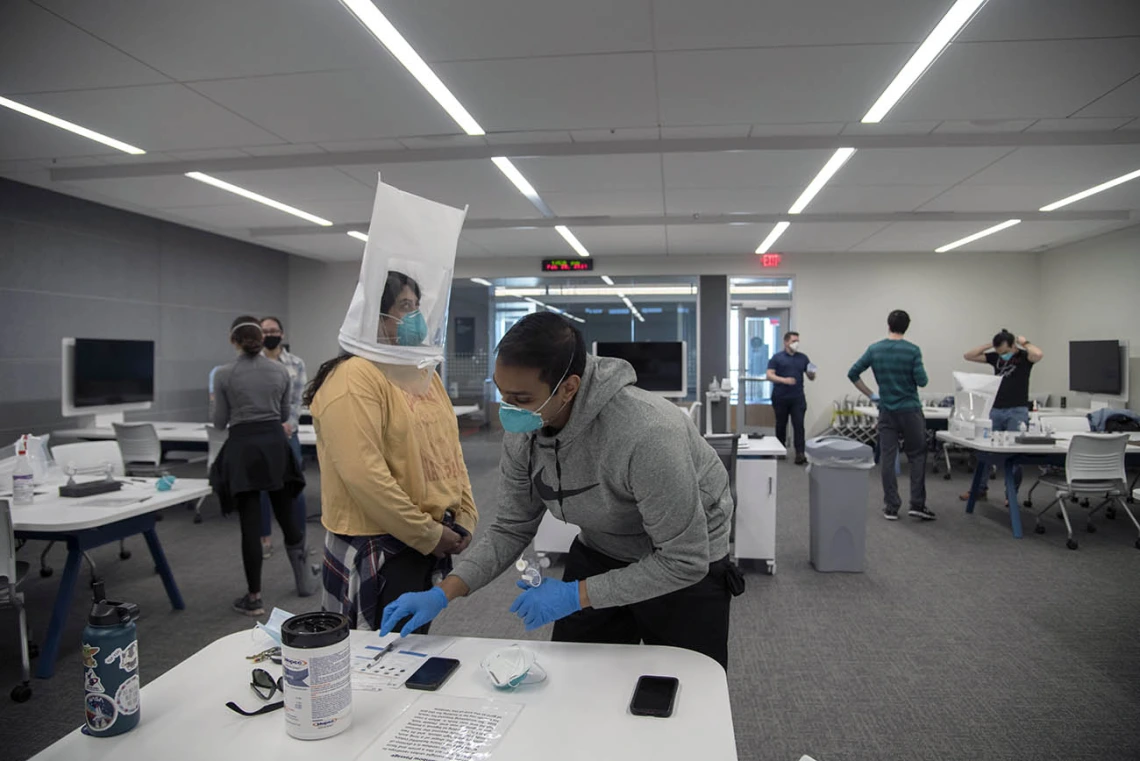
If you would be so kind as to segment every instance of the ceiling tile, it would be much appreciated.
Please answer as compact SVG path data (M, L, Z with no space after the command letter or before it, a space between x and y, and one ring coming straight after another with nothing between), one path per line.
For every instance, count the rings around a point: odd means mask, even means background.
M314 200L306 202L305 210L336 223L357 223L361 225L361 231L366 231L371 217L374 197L372 191L365 191L361 200Z
M1003 0L986 4L958 38L962 42L985 41L1070 39L1140 35L1140 6L1130 0L1025 0Z
M658 50L684 50L714 48L770 47L821 45L861 45L873 43L918 43L929 33L945 10L945 3L938 0L861 0L856 3L831 0L797 0L793 2L760 3L753 0L703 0L699 4L686 0L654 0L654 20Z
M0 161L43 159L72 156L108 155L113 154L125 155L116 150L18 113L6 108L0 108ZM94 124L91 129L99 129Z
M773 249L786 253L797 253L841 252L846 251L886 227L887 223L877 222L839 223L803 223L793 222L776 243ZM759 242L768 230L764 230Z
M644 126L657 123L652 54L640 53L621 55L597 55L496 60L441 64L436 67L438 74L452 89L486 130L566 130Z
M194 0L190 2L154 2L150 0L39 0L40 4L114 46L179 81L244 77L285 72L302 72L366 66L388 56L354 17L337 3L315 3L310 0Z
M946 185L895 184L883 185L850 185L828 184L812 201L806 211L813 213L853 213L904 212L914 210L946 189Z
M468 230L463 233L464 238L485 250L488 255L497 257L506 256L528 256L538 258L568 255L574 253L553 228L522 229ZM535 261L535 271L539 269L539 262Z
M376 3L426 61L449 61L593 54L636 50L649 51L652 45L650 0L576 0L572 4L561 0L482 0L476 3L465 0L385 0Z
M312 258L330 261L359 261L363 258L364 243L346 235L327 233L315 233L311 235L300 235L260 237L254 241L262 245L295 251L299 251Z
M1113 131L1126 124L1130 121L1130 117L1106 117L1102 118L1084 118L1040 119L1025 131L1032 132L1092 131ZM1140 89L1137 94L1140 96ZM1139 105L1136 110L1140 110Z
M1045 184L1041 183L1004 185L998 184L981 185L965 183L949 190L921 206L921 211L958 211L962 212L981 211L1035 211L1046 205L1067 197L1095 183L1079 187L1073 183ZM1140 181L1133 181L1094 195L1064 208L1068 210L1140 210Z
M592 190L655 190L660 193L662 179L660 156L652 154L635 154L637 155L518 158L513 162L541 195L548 191L577 192L588 192Z
M1119 227L1125 223L1098 221L1054 222L1025 222L946 253L948 256L958 251L1031 251L1060 245ZM985 224L976 226L975 232L985 228ZM945 244L963 236L948 238Z
M912 45L855 45L851 46L747 49L658 53L658 84L660 96L661 123L667 126L858 121L911 53Z
M779 187L747 188L667 188L665 194L666 210L669 215L682 214L785 213L803 189L793 186Z
M866 185L952 185L969 177L1012 151L1006 147L990 148L910 148L859 150L834 177L829 184L839 186Z
M1006 132L1020 132L1026 130L1039 120L1033 119L979 119L977 120L946 120L941 122L934 132L939 133L983 133Z
M666 253L666 239L664 226L639 226L635 227L583 227L573 228L574 233L594 257L655 254L662 255Z
M1140 168L1140 145L1116 145L1110 146L1026 147L1018 149L968 179L967 185L1052 184L1056 185L1069 184L1075 192L1113 178L1133 169Z
M741 151L710 153L690 153L668 154L663 157L665 185L668 189L683 188L708 188L731 189L771 187L804 187L826 162L831 151Z
M760 242L770 229L770 225L747 225L676 225L667 227L668 253L672 255L695 255L708 254L712 255L753 253Z
M1140 47L1134 38L1111 39L980 43L956 43L948 47L918 83L891 112L890 117L899 120L1059 118L1068 117L1133 76L1140 70Z
M168 84L120 88L35 94L25 97L27 104L119 139L148 151L183 150L210 148L228 148L273 143L277 137L182 85Z
M850 249L856 252L930 252L934 257L934 249L977 232L988 226L984 223L971 222L922 223L913 222L891 224ZM998 233L990 238L998 238L1002 233Z
M457 248L457 258L461 258L484 257L488 256L487 251L477 244L472 241L465 235L461 233Z
M1126 83L1107 93L1077 112L1078 117L1140 117L1140 74Z
M664 213L662 193L659 188L655 190L612 190L569 192L557 192L545 191L541 193L543 199L557 216L607 216L660 215Z
M285 141L322 143L390 137L458 133L458 127L403 68L391 60L387 66L362 69L198 82L192 87L214 101L281 136Z
M112 179L88 180L69 184L106 198L112 198L140 206L157 209L185 206L210 206L224 204L235 197L220 190L180 175ZM285 224L280 221L270 224Z
M243 231L257 227L303 225L307 223L291 215L252 201L246 201L223 191L214 189L221 197L214 200L225 202L224 205L172 208L163 210L168 217L180 219L192 225L216 229ZM237 198L237 202L230 202L231 198Z
M374 194L373 187L346 174L333 167L305 167L289 169L211 173L218 178L284 203L297 206L307 211L306 202L317 200L336 201L370 200Z
M0 3L0 30L5 30L3 42L0 46L0 92L19 102L19 93L124 86L168 82L167 77L27 0L6 0Z

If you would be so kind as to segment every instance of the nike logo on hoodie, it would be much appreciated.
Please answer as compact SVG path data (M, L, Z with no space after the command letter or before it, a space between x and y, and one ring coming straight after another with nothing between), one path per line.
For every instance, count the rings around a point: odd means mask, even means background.
M534 486L540 497L545 502L556 502L585 493L599 486L599 482L586 487L577 489L566 489L559 492L545 483L542 478L544 468L540 468L534 475L533 480Z

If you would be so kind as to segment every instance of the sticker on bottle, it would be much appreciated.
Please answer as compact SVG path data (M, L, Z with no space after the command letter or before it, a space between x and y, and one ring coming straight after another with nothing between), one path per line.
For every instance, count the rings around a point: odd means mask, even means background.
M111 665L118 659L120 669L130 672L135 671L138 665L137 641L133 641L125 648L116 648L104 661L106 665Z
M130 715L138 712L140 707L139 688L139 675L133 675L121 684L116 692L115 700L119 713L126 715Z
M118 712L115 702L110 696L100 693L88 693L85 698L86 723L93 731L103 731L111 727L117 718Z
M100 651L100 647L94 647L85 643L82 645L83 661L85 667L93 669L97 667L97 663L95 657Z
M89 692L104 693L105 689L98 675L92 667L85 670L85 690Z

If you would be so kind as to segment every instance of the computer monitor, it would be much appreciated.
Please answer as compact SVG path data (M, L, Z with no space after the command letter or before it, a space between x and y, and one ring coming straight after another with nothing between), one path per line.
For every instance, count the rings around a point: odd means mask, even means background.
M1124 394L1124 376L1120 342L1116 340L1097 340L1093 341L1069 341L1069 386L1072 391L1114 396Z
M155 392L155 345L153 341L140 340L65 338L62 343L62 415L70 417L89 415L120 415L124 411L149 409L153 404Z
M687 395L687 360L686 343L682 341L670 342L594 342L593 353L598 356L619 358L631 363L637 375L636 385L644 390L670 397L683 397Z

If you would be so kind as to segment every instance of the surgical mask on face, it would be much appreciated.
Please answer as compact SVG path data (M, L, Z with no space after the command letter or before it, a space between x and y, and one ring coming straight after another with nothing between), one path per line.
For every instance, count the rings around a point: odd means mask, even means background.
M1014 355L1014 351L1010 351L999 354L999 357L1004 361L1009 361Z
M797 353L800 345L799 341L793 341L789 343L789 351L792 353Z
M274 350L281 344L283 336L278 335L266 335L263 340L263 344L266 349Z
M421 346L428 335L428 328L426 320L420 310L407 313L402 319L391 317L397 320L397 344L403 346Z
M530 410L504 402L500 403L499 412L500 421L505 431L513 433L529 433L539 429L545 424L540 411L554 398L561 384L565 379L573 362L573 353L570 362L551 394L536 410Z

